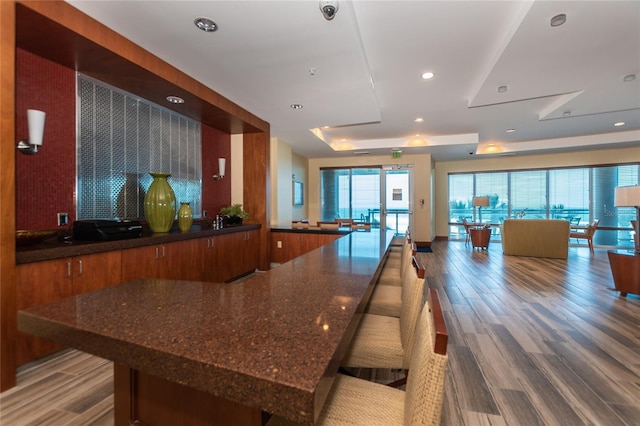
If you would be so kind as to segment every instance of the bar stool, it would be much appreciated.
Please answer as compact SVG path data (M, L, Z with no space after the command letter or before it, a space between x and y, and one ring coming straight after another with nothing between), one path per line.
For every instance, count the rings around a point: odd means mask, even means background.
M377 425L393 426L398 425L439 425L444 396L445 376L448 360L446 352L448 336L437 292L431 289L416 325L416 336L412 351L410 363L412 375L407 379L406 392L380 384L349 376L338 374L326 399L316 425L360 425L364 426ZM274 415L266 425L271 426L293 425L294 423Z
M414 341L416 324L422 304L424 285L424 268L416 263L416 267L411 267L406 275L402 287L402 304L399 318L364 313L345 356L342 361L341 366L345 368L400 369L408 370Z

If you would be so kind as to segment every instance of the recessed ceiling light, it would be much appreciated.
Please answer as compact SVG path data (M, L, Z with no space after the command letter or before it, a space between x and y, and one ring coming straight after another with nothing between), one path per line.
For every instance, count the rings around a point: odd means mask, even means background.
M414 120L414 121L419 123L424 121L424 119L419 117Z
M199 17L194 20L194 25L201 30L207 32L213 32L217 30L218 26L215 22L208 18L203 17Z
M421 74L421 78L424 79L429 79L433 78L435 74L432 72L425 72Z
M634 74L628 74L623 77L623 81L626 82L630 82L635 80L636 79L636 75Z
M618 122L614 123L615 128L616 127L620 127L625 125L626 123L623 121Z
M507 91L507 86L505 85L503 85L498 87L498 91L499 93L503 93Z
M550 23L551 26L554 27L560 26L564 24L566 21L566 15L564 14L559 14L551 18Z
M516 129L512 128L510 128L505 131L508 133L512 133L516 131Z
M301 109L304 107L300 104L292 104L289 106L293 109Z
M171 95L166 97L167 101L174 104L182 104L185 102L183 98L176 96Z

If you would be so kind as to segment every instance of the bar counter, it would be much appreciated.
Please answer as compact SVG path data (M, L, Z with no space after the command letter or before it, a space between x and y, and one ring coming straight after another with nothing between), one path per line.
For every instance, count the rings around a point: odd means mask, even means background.
M233 284L162 280L137 280L19 312L19 329L113 361L116 373L115 397L116 424L131 420L149 422L142 407L131 407L131 397L121 394L122 388L130 390L134 384L126 381L139 373L202 392L228 404L222 404L223 411L236 410L233 415L235 425L247 422L240 417L245 411L256 425L264 421L256 413L273 413L301 423L312 424L319 412L370 295L393 235L373 232L352 232L329 244L268 271Z

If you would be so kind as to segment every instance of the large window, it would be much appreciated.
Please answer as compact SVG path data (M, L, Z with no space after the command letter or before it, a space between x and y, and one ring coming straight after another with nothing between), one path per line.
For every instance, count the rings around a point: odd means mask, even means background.
M463 238L464 231L460 225L463 219L473 222L479 222L497 225L507 218L534 219L563 219L569 221L572 226L585 226L597 219L600 225L593 241L596 245L626 247L633 245L630 221L636 217L632 207L614 208L614 189L618 186L635 185L640 183L640 164L629 165L502 172L486 172L455 174L449 174L449 210L450 238L454 239ZM472 201L474 196L488 196L490 201L489 207L474 208Z
M352 168L348 169L321 169L321 209L320 213L321 221L332 221L337 218L351 218L371 222L376 222L375 211L379 212L380 200L380 168Z

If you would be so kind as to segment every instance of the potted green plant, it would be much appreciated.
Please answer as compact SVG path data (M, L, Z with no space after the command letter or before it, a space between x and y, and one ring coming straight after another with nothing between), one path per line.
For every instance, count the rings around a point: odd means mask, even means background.
M226 207L220 209L219 213L223 218L225 225L241 225L243 222L243 220L249 218L249 214L243 209L241 204L233 204L233 205Z

